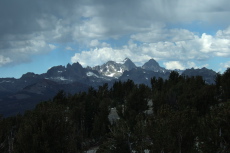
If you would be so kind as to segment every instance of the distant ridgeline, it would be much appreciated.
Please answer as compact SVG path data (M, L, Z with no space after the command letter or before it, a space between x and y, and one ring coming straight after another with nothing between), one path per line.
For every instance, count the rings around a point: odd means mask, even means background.
M149 85L145 84L137 84L131 80L122 81L118 79L109 85L108 83L101 84L96 89L91 87L75 94L68 94L62 90L58 92L50 99L39 103L33 110L27 111L22 115L13 116L6 118L0 117L0 152L24 153L36 152L43 153L58 152L62 153L83 152L92 148L99 153L119 153L142 152L146 151L155 152L180 152L184 153L199 152L230 152L230 134L229 130L230 116L230 67L222 74L217 74L215 80L215 84L207 84L201 76L184 76L174 71L169 74L167 79L157 76L149 77ZM39 75L29 74L25 75L17 81L24 81L29 82L27 79L33 77L39 79L42 75L46 78L25 87L20 91L7 97L18 99L12 106L22 106L28 104L18 100L29 98L32 101L42 95L62 86L65 87L79 90L88 87L81 83L72 82L71 87L70 83L53 81L51 78L63 77L67 80L67 76L62 75L54 76L49 74L70 73L66 68L60 67L62 70L53 71L54 67L45 74ZM74 75L78 76L78 72L83 74L98 75L94 77L96 78L103 76L95 70L82 69L78 63L69 67L80 67L81 69L77 71ZM141 68L135 68L129 71L140 72ZM143 69L144 74L151 72ZM196 70L187 70L188 74ZM207 69L200 69L200 74ZM128 71L122 73L127 75ZM85 81L84 77L79 77ZM6 81L15 81L14 79Z
M133 80L137 84L143 84L151 86L151 78L155 77L157 78L168 79L171 71L166 69L162 67L153 59L151 59L142 66L138 68L130 59L126 58L124 61L120 62L109 61L101 66L89 67L83 68L81 64L77 63L69 64L66 66L55 66L49 69L46 73L40 74L35 74L31 72L25 73L22 77L18 79L12 78L0 78L0 114L3 114L5 116L9 116L25 112L23 111L28 110L34 108L39 101L47 100L53 97L58 91L63 90L67 93L73 94L82 91L86 91L90 87L98 88L98 86L103 84L107 82L110 88L115 81L122 81ZM180 74L184 76L202 76L204 80L207 84L214 84L215 82L216 72L205 68L199 69L192 69L194 68L183 71L179 70L175 70Z

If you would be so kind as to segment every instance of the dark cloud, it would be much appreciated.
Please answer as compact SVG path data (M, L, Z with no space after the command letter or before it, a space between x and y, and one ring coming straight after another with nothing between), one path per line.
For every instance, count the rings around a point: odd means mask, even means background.
M65 18L69 16L69 15L73 9L74 5L70 4L67 0L66 2L58 0L53 1L49 0L45 1L46 0L39 0L35 1L27 0L3 0L1 1L0 2L0 20L1 18L0 30L1 36L5 34L28 34L39 31L48 30L49 30L55 26L53 22L53 20L61 18ZM39 20L44 20L48 23L44 26L39 25Z
M0 20L1 18L0 31L2 37L5 34L25 34L39 31L50 30L54 28L57 21L60 19L64 20L70 27L74 24L81 23L81 17L100 18L100 22L104 27L108 29L108 34L113 34L119 32L132 31L136 31L136 28L147 28L150 24L154 24L156 22L182 22L196 18L199 20L203 20L202 15L198 17L195 11L199 10L198 13L207 12L211 13L220 12L228 13L229 9L228 6L229 2L224 0L216 2L217 1L195 1L191 2L186 0L177 0L173 1L167 0L154 0L150 1L128 0L124 1L120 0L117 1L103 0L94 1L90 0L82 1L70 0L66 1L60 0L39 0L35 1L27 0L2 0L0 3ZM39 22L40 19L47 23L43 26ZM213 16L211 15L205 14L207 19Z
M65 43L88 44L93 40L106 40L112 38L119 38L125 35L136 35L136 40L142 39L142 36L146 34L151 34L155 25L165 25L167 28L167 24L178 23L176 24L197 22L208 23L205 25L210 25L218 23L227 26L230 24L228 19L229 15L229 0L223 0L218 1L212 0L208 0L200 1L196 0L192 1L188 0L142 0L144 1L136 0L95 0L38 0L34 1L28 0L0 0L0 66L28 61L32 55L37 54L46 53L52 50L51 44ZM164 41L165 36L171 36L172 32L172 30L162 30L163 36L159 41ZM165 34L165 32L171 32L170 34ZM154 39L147 38L149 41Z

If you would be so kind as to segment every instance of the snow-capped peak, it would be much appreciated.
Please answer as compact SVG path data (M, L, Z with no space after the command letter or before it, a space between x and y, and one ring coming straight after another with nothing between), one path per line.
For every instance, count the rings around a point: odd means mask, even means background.
M109 77L113 77L117 78L121 76L125 70L130 70L136 67L134 63L128 58L125 58L123 61L119 62L109 61L106 63L100 66L97 66L91 69L96 70L101 74L101 75Z

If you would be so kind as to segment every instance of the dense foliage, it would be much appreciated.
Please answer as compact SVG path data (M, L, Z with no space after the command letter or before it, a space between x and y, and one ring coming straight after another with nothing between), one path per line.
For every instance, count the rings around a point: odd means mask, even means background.
M171 72L169 79L164 81L162 78L151 78L151 88L143 84L137 85L131 80L125 82L117 81L110 89L107 83L97 89L89 88L87 92L83 92L72 95L68 95L64 91L60 91L53 99L38 104L35 109L25 112L25 114L7 118L0 117L0 152L3 153L59 153L71 153L82 152L92 147L99 146L97 152L102 153L133 152L131 151L143 152L147 150L158 153L196 152L205 153L207 152L214 153L230 152L230 73L230 69L227 69L224 74L218 74L216 78L216 85L207 85L200 76L192 77L181 76L176 72ZM112 108L116 108L119 119L110 122L108 116Z

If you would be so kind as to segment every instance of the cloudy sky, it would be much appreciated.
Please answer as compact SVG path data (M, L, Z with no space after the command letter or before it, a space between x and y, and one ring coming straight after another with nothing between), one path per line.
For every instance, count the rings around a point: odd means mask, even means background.
M28 72L43 73L53 66L76 62L80 63L84 66L95 66L104 63L109 60L120 61L127 57L131 59L136 65L140 66L152 58L159 62L161 66L171 69L201 68L205 66L218 72L223 72L228 67L230 67L230 1L228 0L153 0L49 0L0 0L0 77L14 77L19 78L24 73Z

